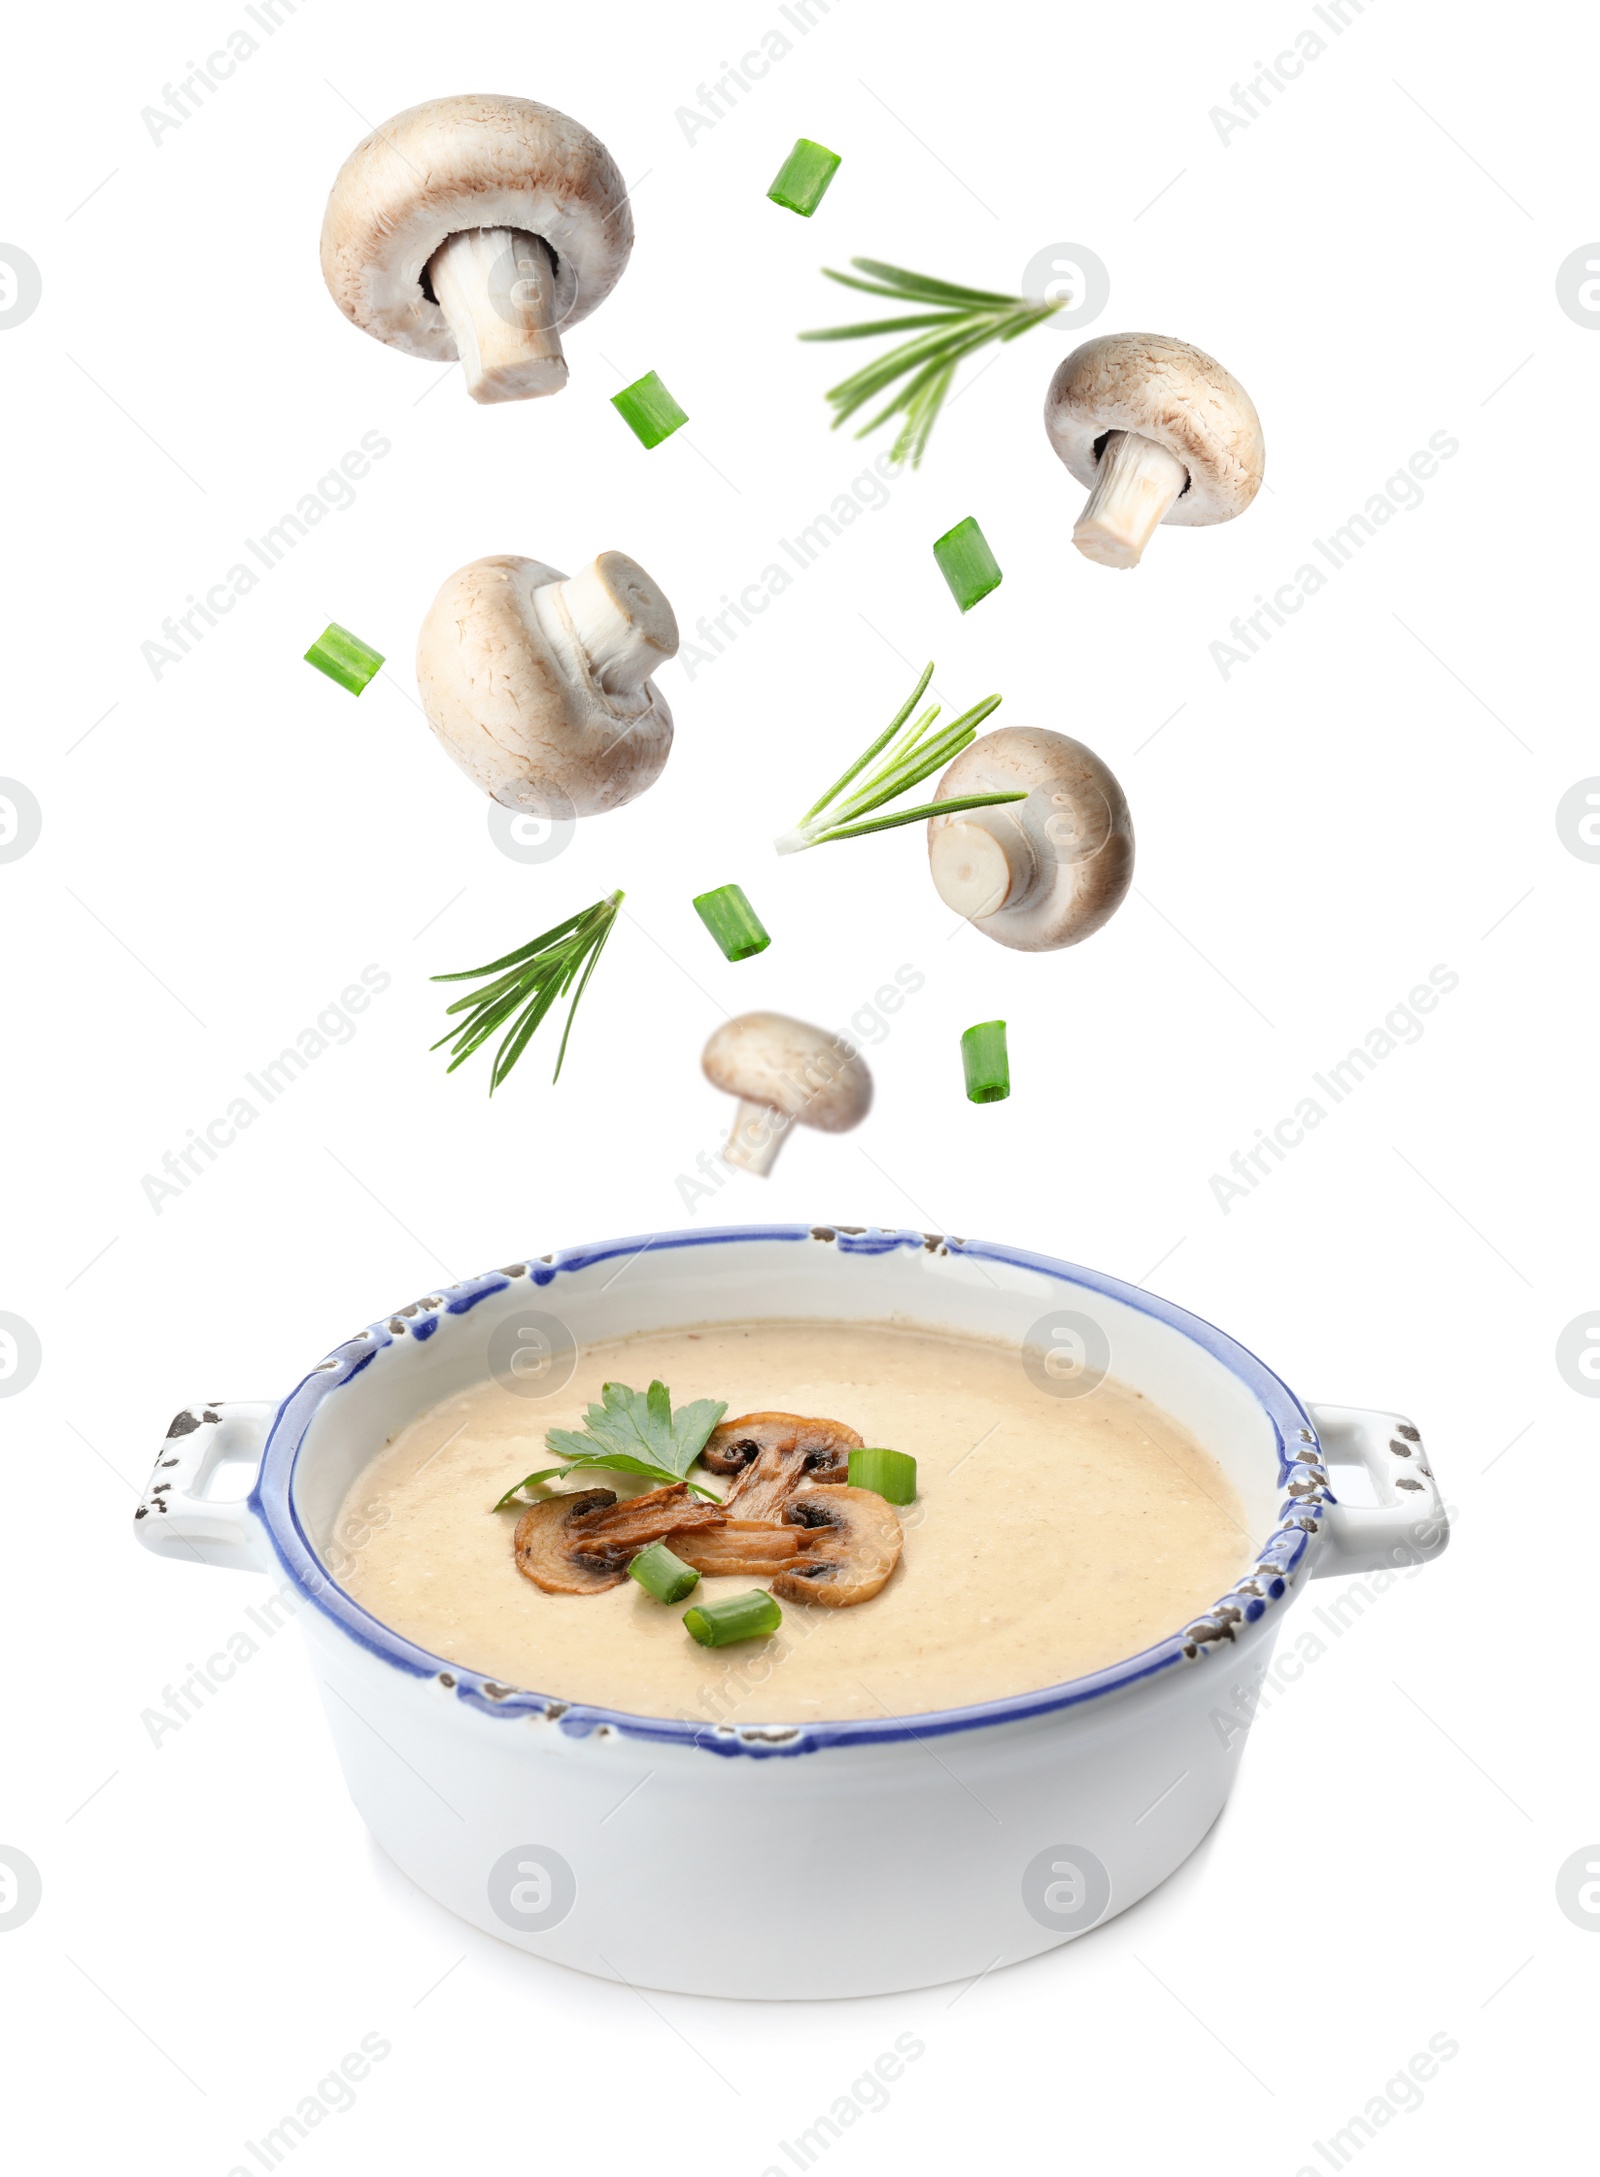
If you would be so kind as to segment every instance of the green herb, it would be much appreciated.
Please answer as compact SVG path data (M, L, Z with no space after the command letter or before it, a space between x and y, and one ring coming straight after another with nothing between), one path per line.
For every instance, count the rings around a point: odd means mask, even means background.
M447 1009L447 1016L465 1012L466 1019L431 1046L433 1050L450 1043L454 1053L447 1071L452 1072L503 1024L510 1023L495 1056L490 1081L490 1095L506 1077L555 1002L577 983L567 1015L552 1081L558 1081L577 1007L614 923L625 894L619 890L540 935L521 948L479 968L434 976L433 981L469 980L485 976L493 978L483 989L459 999Z
M656 1379L643 1394L623 1384L608 1382L602 1386L602 1405L589 1405L582 1432L552 1429L545 1436L546 1448L560 1456L564 1463L531 1473L510 1488L493 1508L498 1511L531 1486L581 1470L601 1469L644 1477L661 1486L685 1482L689 1469L726 1410L726 1404L703 1398L672 1411L669 1389ZM691 1493L718 1503L713 1492L690 1482Z
M688 420L687 415L653 370L611 398L613 404L646 449L652 449L669 437Z
M963 615L1000 585L1004 576L975 517L968 517L936 540L933 546L934 557Z
M691 1637L704 1647L718 1647L749 1639L765 1637L776 1631L782 1620L782 1609L770 1594L761 1589L746 1594L696 1606L684 1614L683 1622Z
M846 287L918 306L912 314L801 333L802 341L844 340L903 331L916 334L826 393L835 411L834 428L897 381L904 381L895 397L856 434L859 438L899 413L904 419L892 450L892 460L917 466L961 359L991 342L1007 342L1058 313L1065 302L1033 303L1024 298L960 287L866 258L853 258L851 266L867 280L825 268L825 276Z
M912 694L888 727L802 818L797 826L774 842L780 854L798 852L819 844L902 826L931 816L1026 799L1025 792L988 793L923 804L864 822L870 813L946 765L975 739L978 725L997 708L1003 698L993 694L935 732L940 706L934 705L912 723L908 723L931 678L934 667L930 661Z
M330 623L304 655L305 660L353 694L358 697L385 661L383 656L338 623Z
M971 1102L984 1104L1006 1099L1011 1093L1005 1021L998 1020L971 1026L962 1034L961 1045L967 1097Z
M902 1505L911 1503L916 1495L916 1461L913 1456L883 1447L863 1447L848 1454L848 1481L850 1486L863 1488L878 1494L891 1504Z
M735 883L693 898L693 906L729 961L740 961L755 956L767 948L771 940L741 888Z
M811 140L800 138L796 143L767 192L768 199L808 219L822 200L841 161L840 156Z
M661 1604L670 1604L683 1600L699 1582L700 1572L676 1556L663 1540L646 1547L635 1555L628 1568L629 1575Z

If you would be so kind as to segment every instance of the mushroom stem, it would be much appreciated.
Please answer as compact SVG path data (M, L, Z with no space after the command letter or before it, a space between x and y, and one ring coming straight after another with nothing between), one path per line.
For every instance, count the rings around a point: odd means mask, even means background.
M429 261L426 274L453 336L471 398L485 404L552 394L565 387L568 373L555 321L557 307L555 260L547 244L538 236L508 228L465 229L450 236Z
M930 874L940 898L954 913L974 921L995 913L1009 901L1016 886L1012 858L996 828L979 821L951 820L934 824L929 836Z
M775 1160L790 1122L782 1112L764 1103L749 1099L740 1099L728 1141L722 1153L724 1162L757 1176L767 1176Z
M1095 484L1074 529L1072 542L1091 561L1115 568L1136 567L1152 533L1189 483L1187 469L1164 446L1134 431L1109 432L1099 461Z
M679 633L671 607L641 567L628 556L610 550L558 587L574 631L600 687L613 696L630 695L641 687L653 670L676 654Z

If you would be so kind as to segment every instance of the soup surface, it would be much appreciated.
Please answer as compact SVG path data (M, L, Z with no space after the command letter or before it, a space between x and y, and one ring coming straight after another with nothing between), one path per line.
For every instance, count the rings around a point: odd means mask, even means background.
M517 1687L637 1713L740 1725L868 1717L958 1706L1053 1684L1119 1661L1176 1631L1215 1602L1252 1559L1239 1498L1217 1464L1174 1419L1110 1377L1085 1397L1052 1397L1034 1386L1013 1348L877 1325L759 1323L639 1335L582 1349L572 1382L546 1400L517 1396L489 1380L430 1408L381 1450L355 1481L339 1518L341 1585L375 1617L432 1652ZM591 1596L546 1594L517 1572L511 1543L518 1512L490 1508L524 1474L555 1462L543 1443L547 1427L576 1428L606 1379L643 1389L654 1376L669 1385L675 1407L701 1396L727 1401L729 1419L764 1408L830 1418L917 1459L918 1499L897 1510L906 1536L899 1565L880 1595L849 1608L785 1604L782 1627L770 1638L708 1651L683 1630L684 1604L662 1606L633 1581ZM690 1601L712 1600L765 1584L745 1578L704 1578ZM558 1488L609 1486L628 1496L650 1485L621 1476L585 1473ZM695 1469L692 1476L724 1496L728 1481Z

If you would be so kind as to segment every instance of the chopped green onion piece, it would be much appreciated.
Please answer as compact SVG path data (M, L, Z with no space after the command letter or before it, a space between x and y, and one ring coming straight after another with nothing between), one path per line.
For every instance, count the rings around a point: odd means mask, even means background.
M612 398L612 403L646 449L652 449L669 437L688 420L687 415L653 370Z
M933 547L934 556L963 615L1001 584L1003 574L975 518L969 517L937 539Z
M304 655L305 660L357 697L385 662L384 657L338 623L330 623Z
M910 1504L916 1497L916 1461L913 1456L883 1447L866 1447L850 1451L848 1458L848 1485L875 1492L892 1504Z
M669 1604L683 1600L699 1582L700 1572L676 1556L664 1542L656 1542L636 1554L629 1565L629 1575L660 1603Z
M693 906L729 961L739 961L752 957L766 949L772 940L741 889L736 883L694 898Z
M971 1026L962 1034L961 1043L967 1098L974 1103L988 1103L1006 1099L1011 1093L1005 1021L998 1020Z
M796 143L767 192L768 199L808 219L822 200L841 161L840 156L817 143L801 137Z
M781 1608L770 1594L762 1590L755 1591L694 1607L684 1614L683 1623L693 1639L703 1646L718 1647L753 1638L763 1638L776 1631L782 1619Z

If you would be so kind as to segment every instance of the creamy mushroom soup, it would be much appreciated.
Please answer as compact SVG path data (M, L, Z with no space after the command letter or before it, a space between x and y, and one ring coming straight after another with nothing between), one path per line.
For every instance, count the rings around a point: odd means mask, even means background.
M1116 1662L1176 1631L1221 1596L1253 1558L1240 1501L1219 1467L1184 1428L1139 1393L1108 1378L1085 1397L1053 1396L1037 1388L1010 1347L877 1325L761 1324L644 1334L581 1349L575 1374L559 1395L533 1400L486 1381L427 1410L378 1453L348 1492L330 1553L346 1590L375 1617L430 1651L513 1686L650 1715L739 1724L854 1718L959 1706L1053 1684ZM701 1397L727 1402L728 1418L775 1409L828 1419L917 1459L917 1499L897 1508L905 1543L882 1591L849 1609L786 1601L776 1635L708 1650L685 1634L684 1609L773 1584L768 1579L703 1577L688 1601L663 1606L631 1578L596 1593L547 1593L518 1571L512 1540L525 1506L491 1509L524 1474L555 1463L543 1440L546 1428L576 1429L606 1380L645 1387L655 1377L670 1387L674 1409ZM625 1498L652 1486L616 1473L584 1473L556 1488L612 1487ZM690 1476L726 1498L730 1483L697 1467Z

